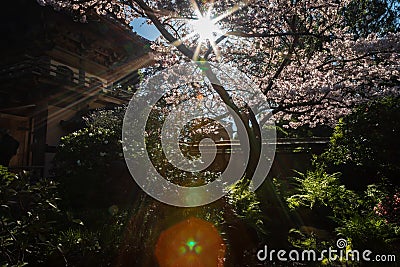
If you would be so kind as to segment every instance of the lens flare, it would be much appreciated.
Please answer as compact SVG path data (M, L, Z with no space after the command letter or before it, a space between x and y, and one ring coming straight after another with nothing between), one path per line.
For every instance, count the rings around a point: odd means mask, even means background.
M223 267L225 254L225 245L215 226L208 222L194 217L188 219L177 224L162 232L156 245L155 254L160 267L185 267L189 266L216 267Z
M194 32L199 35L199 40L202 41L207 41L205 40L213 41L215 37L214 38L214 33L218 33L221 32L221 31L215 23L216 22L209 17L207 16L202 16L195 20L192 20L191 23L193 27Z
M190 239L186 244L189 248L190 251L193 251L193 248L196 246L197 242L193 241L195 240Z

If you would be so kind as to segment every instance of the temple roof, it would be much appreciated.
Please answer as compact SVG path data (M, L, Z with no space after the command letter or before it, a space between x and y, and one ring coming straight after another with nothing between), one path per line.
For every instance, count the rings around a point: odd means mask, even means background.
M119 86L114 86L120 81L134 83L138 81L137 70L151 64L152 58L149 41L134 33L130 27L111 17L94 15L89 15L87 23L81 23L65 12L56 11L49 7L42 7L34 0L12 0L0 10L0 31L4 41L0 46L0 112L9 112L14 109L18 115L27 107L34 105L39 101L50 101L53 105L66 106L69 102L78 100L85 96L88 100L95 98L106 103L120 104L127 101L127 95L116 92Z

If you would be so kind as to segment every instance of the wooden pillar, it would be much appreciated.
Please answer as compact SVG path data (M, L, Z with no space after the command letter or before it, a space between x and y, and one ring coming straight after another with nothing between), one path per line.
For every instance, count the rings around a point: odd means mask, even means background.
M47 133L48 106L48 102L45 103L38 106L37 111L33 117L33 121L32 148L32 166L44 166L45 164L46 141Z

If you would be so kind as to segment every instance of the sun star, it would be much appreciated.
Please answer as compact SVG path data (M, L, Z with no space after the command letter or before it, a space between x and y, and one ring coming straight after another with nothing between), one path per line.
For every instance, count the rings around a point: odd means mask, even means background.
M219 57L219 52L215 41L217 37L224 34L218 26L216 23L219 21L210 17L211 7L208 12L204 15L197 11L197 19L191 20L190 23L193 29L193 35L198 37L198 44L195 51L194 59L197 59L202 44L208 41L218 59Z
M186 40L195 36L198 36L198 43L193 56L193 60L199 60L199 55L201 48L202 44L208 42L214 52L217 60L220 56L219 50L217 46L218 42L218 38L226 34L218 27L217 23L223 19L239 10L248 4L248 1L245 1L236 5L228 10L223 14L216 17L212 17L211 13L212 13L213 4L210 5L206 13L204 14L201 12L195 0L191 0L191 3L194 10L195 19L190 19L189 23L194 31L177 40L172 44L175 46L179 46Z
M219 28L211 18L207 16L202 16L197 19L191 21L191 25L193 26L193 31L199 36L199 40L202 42L207 40L212 41L213 41L215 37L214 34L222 31Z

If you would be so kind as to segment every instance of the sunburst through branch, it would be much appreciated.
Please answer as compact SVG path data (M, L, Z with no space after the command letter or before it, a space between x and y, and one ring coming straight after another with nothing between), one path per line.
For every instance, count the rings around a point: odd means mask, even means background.
M203 44L209 42L218 60L220 56L219 50L216 43L216 39L225 34L221 28L217 25L219 21L234 13L243 7L247 5L247 1L239 5L236 5L223 14L215 17L212 17L213 2L210 6L205 14L202 13L199 8L196 1L192 0L191 2L194 9L195 14L197 18L189 21L189 23L194 31L187 35L182 39L178 40L176 45L180 45L183 41L195 36L199 37L198 38L198 43L194 53L193 60L197 60L199 56L200 51Z

